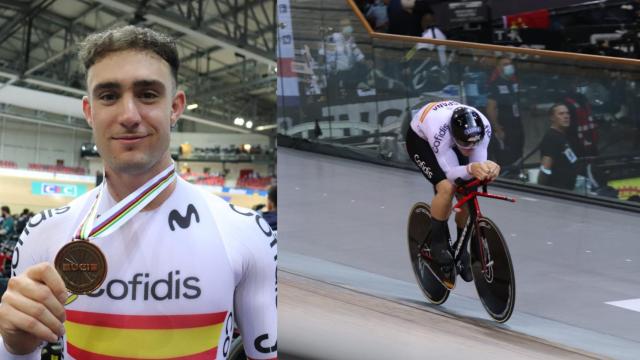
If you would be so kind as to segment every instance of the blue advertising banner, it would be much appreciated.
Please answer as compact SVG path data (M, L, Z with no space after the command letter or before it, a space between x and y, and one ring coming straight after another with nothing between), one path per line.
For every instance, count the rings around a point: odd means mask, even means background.
M77 197L87 192L87 185L77 184L50 183L33 181L32 184L32 194L37 195L49 196L54 195L54 196Z

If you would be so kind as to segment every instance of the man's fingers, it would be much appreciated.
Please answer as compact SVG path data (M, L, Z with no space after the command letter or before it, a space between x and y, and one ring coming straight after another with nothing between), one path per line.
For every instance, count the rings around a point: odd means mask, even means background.
M10 322L15 328L35 336L43 340L51 341L55 341L64 334L64 330L63 325L45 306L34 301L15 292L7 293L3 300L3 306L12 306L15 310L5 320Z
M27 269L26 274L28 277L36 281L44 283L51 291L54 295L63 305L66 300L67 292L64 282L54 267L48 263L41 263Z
M61 323L65 321L64 305L56 297L46 285L28 278L24 278L19 281L9 281L9 287L10 291L8 295L12 296L12 300L16 300L18 296L27 298L37 304L43 307ZM19 306L15 306L14 307L19 308Z

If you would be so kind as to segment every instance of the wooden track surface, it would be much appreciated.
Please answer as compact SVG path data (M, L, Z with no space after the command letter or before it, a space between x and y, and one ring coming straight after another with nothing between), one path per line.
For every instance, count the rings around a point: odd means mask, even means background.
M285 272L278 273L279 351L282 359L296 358L313 359L507 359L595 359L604 357L589 354L527 336L495 328L490 328L463 322L451 317L430 312Z

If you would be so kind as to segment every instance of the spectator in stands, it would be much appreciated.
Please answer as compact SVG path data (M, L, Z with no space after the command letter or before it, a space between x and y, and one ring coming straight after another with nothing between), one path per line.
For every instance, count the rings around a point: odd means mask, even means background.
M375 32L385 32L388 30L389 22L387 11L387 7L386 3L389 0L373 0L369 5L367 9L365 14L366 18Z
M14 220L11 214L10 209L8 206L2 206L1 209L1 215L3 219L2 224L0 228L0 235L10 236L13 235L15 230L14 225Z
M16 234L21 234L31 217L30 215L31 213L29 209L25 208L18 218L16 222L15 227Z
M356 86L366 75L367 65L364 63L365 57L361 50L359 49L353 36L354 29L348 18L341 18L339 24L340 31L330 34L323 43L322 47L319 51L320 55L324 55L326 66L328 70L328 89L332 97L344 96L348 92L355 92Z
M465 88L465 93L467 101L467 105L479 108L486 108L488 101L488 79L495 65L495 57L480 54L473 56L473 62L464 68L463 77Z
M267 211L262 213L263 218L264 218L273 230L277 230L277 186L275 185L269 186L268 195Z
M578 157L598 156L598 138L597 127L592 115L592 110L589 101L585 95L588 88L588 84L584 79L573 80L571 87L562 102L566 105L569 110L571 116L572 122L567 132L567 136Z
M430 39L445 40L447 39L446 35L436 26L436 21L433 10L427 7L422 15L421 20L422 38ZM423 49L431 51L437 48L438 61L441 68L447 67L446 45L436 45L424 43L419 43L416 45L418 50Z
M586 95L588 87L587 81L583 79L575 79L570 82L571 86L562 101L569 109L572 121L570 126L567 131L567 137L571 146L575 151L577 157L584 158L578 171L588 179L590 188L596 188L600 186L594 177L591 167L592 158L599 155L598 146L599 138L598 129L592 115L592 108Z
M497 58L496 67L489 80L488 92L487 109L486 114L491 123L494 135L489 148L490 157L500 164L505 164L504 169L508 171L509 165L513 165L516 161L522 157L524 144L524 131L519 109L518 86L515 67L510 58L506 56L501 56Z
M567 132L571 122L570 112L566 105L557 103L550 108L549 113L551 124L550 128L545 135L540 146L541 158L541 165L538 180L538 184L570 190L574 190L577 174L577 169L576 165L577 157L571 147L567 138Z
M390 0L388 3L387 11L389 22L389 28L388 32L392 34L415 36L421 36L422 32L421 23L422 16L429 7L426 0Z

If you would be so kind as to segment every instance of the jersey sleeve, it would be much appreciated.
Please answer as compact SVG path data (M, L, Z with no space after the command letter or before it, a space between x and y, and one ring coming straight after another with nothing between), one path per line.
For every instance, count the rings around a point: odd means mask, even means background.
M236 288L234 304L236 319L243 341L245 352L249 359L277 359L277 241L276 236L267 223L262 217L254 213L254 216L247 218L250 223L246 224L243 242L242 275Z
M460 165L457 156L452 148L446 148L442 153L436 156L438 163L444 172L448 180L454 183L456 179L460 178L464 180L468 180L472 178L468 173L465 165Z

